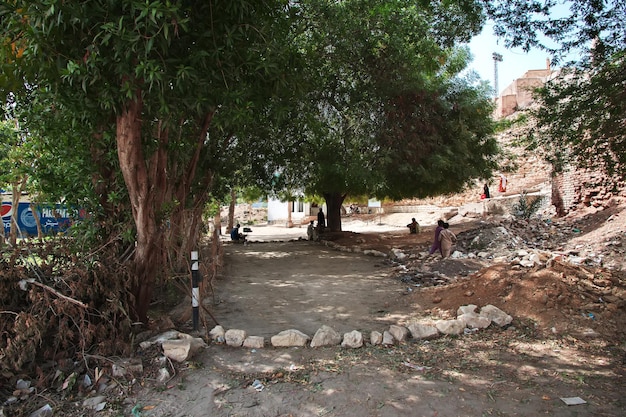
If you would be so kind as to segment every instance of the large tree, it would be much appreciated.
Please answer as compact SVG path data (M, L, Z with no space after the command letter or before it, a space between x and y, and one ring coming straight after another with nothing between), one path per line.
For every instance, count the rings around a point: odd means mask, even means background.
M557 171L565 164L572 162L579 166L593 167L603 169L622 178L626 178L626 107L624 103L626 75L626 3L621 0L598 1L594 0L542 1L502 0L498 1L486 1L488 15L495 21L495 33L504 38L506 46L519 46L525 49L536 48L544 50L551 54L555 62L563 66L558 75L538 91L538 109L535 113L538 128L532 130L531 145L542 147L548 160L554 163Z
M303 76L310 90L298 108L300 114L302 159L286 167L281 176L298 180L308 194L322 195L327 203L329 229L341 231L341 206L347 195L397 198L430 195L460 190L470 179L486 175L492 166L490 157L496 150L490 118L491 106L486 90L460 77L469 57L467 50L454 48L455 44L467 41L479 31L484 20L477 2L432 2L363 0L344 2L318 0L301 2L299 10L305 19L297 41L309 64Z
M249 120L251 108L285 84L282 40L287 29L286 1L263 1L252 4L246 1L185 2L181 1L93 1L71 2L42 0L5 2L0 5L4 71L30 88L46 89L50 96L75 114L89 113L80 119L88 125L89 131L77 146L94 144L97 152L105 151L99 145L106 138L114 138L119 168L122 173L134 222L136 243L134 262L136 304L134 314L139 320L145 321L155 278L162 273L165 247L165 220L171 220L169 232L181 236L198 229L184 223L185 208L192 207L192 217L200 218L212 179L212 168L200 164L211 161L212 152L225 150L237 137L236 118ZM222 129L214 128L214 135L208 134L214 123L223 114Z

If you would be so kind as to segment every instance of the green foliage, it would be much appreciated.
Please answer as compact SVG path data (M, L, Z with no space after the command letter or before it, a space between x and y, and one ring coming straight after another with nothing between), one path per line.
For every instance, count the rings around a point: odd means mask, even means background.
M532 198L528 196L526 192L522 192L518 201L512 208L513 209L513 213L516 217L524 219L529 219L535 215L539 210L543 202L543 197L539 196Z
M533 113L537 121L537 126L531 137L531 145L543 150L544 157L554 165L556 171L562 170L565 164L572 163L578 166L606 170L610 175L615 174L622 178L626 178L626 105L622 88L615 86L623 86L626 82L626 52L623 51L587 70L564 70L559 78L545 85L539 92L538 96L540 105Z
M461 189L469 178L486 174L493 166L490 156L497 150L491 135L493 128L490 121L491 107L487 92L460 78L459 74L467 65L469 54L466 49L452 48L454 44L466 40L479 31L483 21L480 8L473 2L416 3L410 1L388 2L372 0L349 2L309 1L299 5L306 24L296 41L308 64L303 73L309 91L299 107L297 120L306 125L296 139L300 142L301 156L283 170L283 177L298 182L309 195L366 195L397 198L429 195ZM297 169L297 175L288 172Z
M524 113L518 113L515 118L506 118L500 119L496 121L495 128L496 132L503 132L511 129L515 127L527 125L528 121L528 116Z
M501 0L486 2L488 15L496 22L494 32L505 39L505 46L520 46L525 49L538 48L547 51L557 63L576 57L572 62L567 62L556 78L547 83L538 93L540 108L533 113L537 123L528 139L530 147L539 149L558 171L568 164L604 170L621 178L626 178L626 109L623 94L623 86L626 81L626 32L624 24L626 12L626 3L620 0L601 1L589 0L573 0L561 3L553 1Z

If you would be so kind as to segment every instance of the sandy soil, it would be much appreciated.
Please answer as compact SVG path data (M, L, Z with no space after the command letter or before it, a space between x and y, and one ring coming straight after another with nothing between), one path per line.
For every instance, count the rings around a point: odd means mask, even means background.
M597 275L584 269L560 263L548 267L522 271L507 264L490 265L468 260L432 260L420 266L457 277L451 284L415 290L398 278L398 265L381 258L335 250L319 243L304 241L305 229L254 227L248 245L225 244L225 271L215 283L213 314L223 327L245 329L251 335L268 337L285 329L296 328L311 336L324 323L340 332L384 330L391 324L404 324L416 317L444 318L454 316L457 307L464 304L495 304L515 318L510 328L491 328L470 334L427 341L411 340L393 347L369 346L360 349L328 348L280 348L246 349L214 344L184 366L172 368L177 374L165 384L155 383L147 373L142 388L137 386L123 404L127 416L132 409L144 416L507 416L621 416L626 408L623 392L626 357L624 302L600 304L593 319L584 313L599 291L623 291L624 279L604 270L602 287ZM433 227L423 218L424 233L410 236L404 227L411 215L393 218L357 220L344 224L352 233L329 235L327 239L349 246L385 250L396 247L411 253L429 248ZM581 397L587 404L567 406L560 398ZM620 222L609 225L623 235L625 215L618 212ZM454 226L458 233L481 226L470 222ZM251 386L254 380L262 383L262 391ZM587 230L598 230L606 218Z

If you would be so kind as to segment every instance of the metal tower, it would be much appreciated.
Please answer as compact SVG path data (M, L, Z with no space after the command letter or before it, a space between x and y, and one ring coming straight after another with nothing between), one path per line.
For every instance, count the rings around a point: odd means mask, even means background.
M494 87L495 93L494 97L497 98L499 95L498 73L498 62L502 62L503 58L501 54L495 52L491 55L494 61Z

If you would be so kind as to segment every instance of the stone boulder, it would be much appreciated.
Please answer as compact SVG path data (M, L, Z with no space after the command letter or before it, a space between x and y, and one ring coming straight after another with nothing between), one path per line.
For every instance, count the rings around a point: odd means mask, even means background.
M201 349L207 347L206 343L200 338L187 337L179 339L163 341L162 346L165 356L177 362L183 362L189 359L197 353Z
M503 327L511 323L513 319L512 317L493 305L487 305L482 307L480 311L480 315L489 319L494 323L501 327Z
M389 333L399 342L402 342L406 340L409 334L409 330L406 327L397 325L391 325L389 329Z
M243 347L251 349L259 349L264 347L265 341L264 337L258 336L247 336L243 342Z
M362 333L354 329L352 332L345 333L341 345L343 347L355 348L359 348L363 346L364 342L363 341L363 337Z
M381 333L377 331L372 331L370 335L370 343L373 345L378 345L382 344L383 337L382 333Z
M412 322L407 327L410 332L413 339L418 339L427 340L435 338L439 335L439 332L435 326L426 323Z
M329 326L324 325L319 329L317 330L310 344L311 347L329 346L336 345L340 344L342 339L340 334Z
M225 339L225 329L220 325L216 325L209 333L211 340L217 343L224 343Z
M310 337L302 332L298 330L294 329L290 329L281 332L271 337L271 342L272 346L277 347L296 347L294 346L304 347L310 339Z
M392 334L388 331L384 331L383 333L383 337L382 344L388 346L395 345L395 339Z
M468 313L457 316L457 320L461 320L465 323L467 327L475 329L481 329L488 328L492 321L488 318L480 315L476 313Z
M245 330L235 329L230 329L225 332L224 337L227 345L235 347L242 347L243 343L247 336L247 332Z
M440 320L435 323L437 330L441 333L447 335L458 335L462 333L466 327L466 323L462 320L455 319L453 320Z

